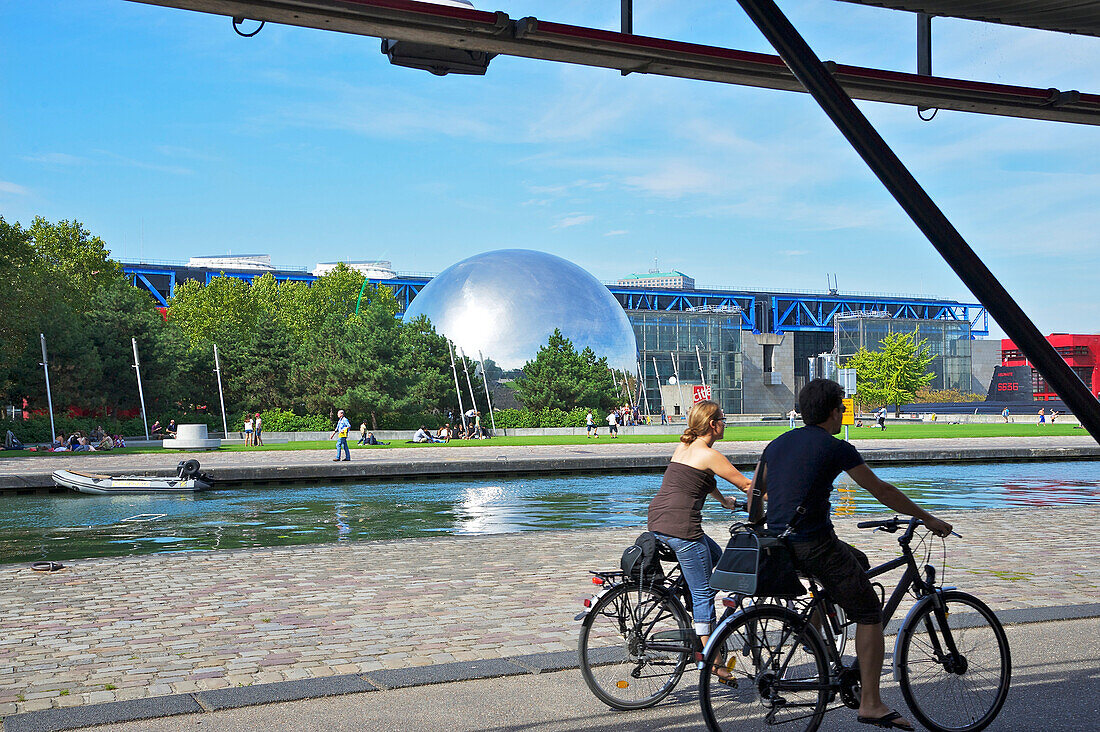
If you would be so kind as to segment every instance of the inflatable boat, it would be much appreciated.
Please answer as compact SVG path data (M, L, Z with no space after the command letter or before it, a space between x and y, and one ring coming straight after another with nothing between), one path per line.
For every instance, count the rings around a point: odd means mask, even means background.
M176 477L129 475L113 476L80 471L60 470L54 471L52 478L57 485L70 488L79 492L91 494L146 494L192 492L201 491L211 487L213 480L208 476L199 472L199 463L194 460L182 461L178 466Z

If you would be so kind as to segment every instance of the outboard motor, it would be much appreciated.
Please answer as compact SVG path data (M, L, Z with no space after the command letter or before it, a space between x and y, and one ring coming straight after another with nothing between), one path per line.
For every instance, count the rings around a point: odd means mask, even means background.
M200 473L200 463L196 460L191 459L179 462L177 466L177 477L182 480L191 480L197 478Z

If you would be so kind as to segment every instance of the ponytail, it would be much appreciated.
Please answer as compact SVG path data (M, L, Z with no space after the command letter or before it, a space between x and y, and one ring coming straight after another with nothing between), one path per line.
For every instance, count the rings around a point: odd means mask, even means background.
M681 442L689 445L698 438L708 433L711 422L716 421L721 413L721 407L713 400L703 400L692 406L687 415L688 425L680 438Z

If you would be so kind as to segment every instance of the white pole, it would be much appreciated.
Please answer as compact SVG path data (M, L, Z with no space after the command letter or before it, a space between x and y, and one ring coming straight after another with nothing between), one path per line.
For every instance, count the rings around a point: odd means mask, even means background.
M46 344L44 334L40 334L42 355L43 359L42 363L44 370L46 388L51 427L50 442L52 442L56 437L52 404L52 397L48 371L48 364Z
M462 404L461 393L455 364L454 355L451 342L448 340L448 346L455 386L459 404L460 415L462 422L464 433L466 430L465 412Z
M228 432L221 377L219 356L216 342L213 346L218 386L220 403L223 419L223 434L226 440L229 437Z
M661 400L660 404L658 405L659 409L658 411L663 410L663 395L661 389L661 384L655 356L652 356L652 362L655 376L658 386L658 395ZM667 420L667 414L666 417Z
M678 355L674 352L670 352L670 356L672 357L674 369L674 375L676 379L676 384L678 389L678 393L681 410L684 410L684 401L682 387L678 371ZM686 422L686 411L684 411L683 414Z
M695 348L701 377L702 385L706 387L706 379L701 358L700 351L698 343Z
M462 359L466 379L471 399L471 407L476 413L476 400L475 400L465 355L461 348L458 348L458 352ZM475 425L476 423L476 417L475 419Z
M483 382L485 386L486 396L493 431L496 432L495 419L493 412L489 387L487 381L487 374L482 353L479 349L478 354L482 369Z
M641 367L641 363L639 362L637 367L638 371L639 384L643 401L643 406L646 414L648 415L649 413L648 401L645 388L644 377L644 371Z
M150 440L148 428L147 418L140 372L140 366L136 338L132 338L132 342L134 357L134 366L136 373L142 412L143 421L145 428L146 441Z

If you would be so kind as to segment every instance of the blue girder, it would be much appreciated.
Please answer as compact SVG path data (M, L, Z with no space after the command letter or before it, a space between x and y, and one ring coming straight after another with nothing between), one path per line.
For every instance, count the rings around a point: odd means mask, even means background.
M722 290L681 290L625 287L609 284L608 289L625 310L660 311L688 311L706 308L725 309L739 308L741 329L758 333L767 325L772 332L803 331L831 332L836 315L868 311L886 312L893 319L928 319L965 321L970 322L973 336L988 335L988 315L982 305L932 298L912 298L891 296L830 294L826 295ZM170 266L124 265L124 271L135 285L148 289L161 306L165 306L173 293L177 277L176 269ZM388 279L369 279L372 284L391 288L404 311L431 278L420 276L400 276ZM250 281L264 273L243 271L206 271L206 282L223 275ZM311 282L317 278L307 273L274 272L275 280ZM149 282L147 275L164 275L170 277L168 299ZM757 303L770 304L770 323L757 323Z

